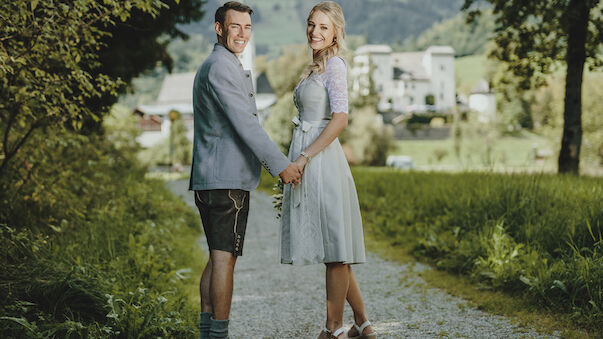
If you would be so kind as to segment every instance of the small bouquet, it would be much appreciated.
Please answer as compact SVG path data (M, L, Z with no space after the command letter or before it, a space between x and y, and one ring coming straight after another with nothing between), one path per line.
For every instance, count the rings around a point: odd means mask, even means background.
M279 178L277 182L274 184L273 188L273 192L272 196L273 200L273 206L274 208L277 212L277 218L281 218L281 214L283 199L283 188L284 186L282 180Z

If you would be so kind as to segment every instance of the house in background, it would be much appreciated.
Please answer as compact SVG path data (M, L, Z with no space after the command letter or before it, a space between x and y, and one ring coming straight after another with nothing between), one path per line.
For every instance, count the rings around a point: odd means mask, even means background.
M157 99L154 104L146 105L138 105L133 112L141 116L141 118L138 125L142 132L137 139L138 143L145 149L159 143L163 140L169 138L171 122L169 118L170 111L177 111L184 123L187 129L187 136L191 141L193 138L193 117L192 94L193 81L195 76L195 72L185 73L169 74L164 79Z
M394 53L388 45L365 45L355 51L353 65L350 72L352 80L351 93L357 95L365 95L369 93L370 80L372 80L374 88L379 97L378 110L405 113L432 111L444 113L453 113L456 105L456 92L454 66L454 49L449 46L431 46L426 51L418 52L406 52ZM372 79L368 80L372 70Z
M469 97L469 109L478 112L478 121L485 123L495 122L496 118L496 100L494 91L490 87L488 81L481 79L472 90Z
M133 112L141 117L138 125L142 132L137 140L142 147L147 148L156 144L169 137L171 122L169 116L172 111L178 112L187 129L187 138L192 141L194 132L193 119L193 105L192 96L194 79L196 72L169 74L164 78L159 94L155 103L146 105L138 105ZM245 50L239 57L244 69L252 72L253 85L256 90L256 101L260 123L269 115L269 109L276 101L276 97L265 73L255 75L255 44L252 36Z

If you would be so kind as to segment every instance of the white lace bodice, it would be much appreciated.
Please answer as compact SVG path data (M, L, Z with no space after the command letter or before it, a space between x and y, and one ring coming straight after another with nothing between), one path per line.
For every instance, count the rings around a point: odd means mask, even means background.
M347 70L345 62L341 57L333 57L327 61L325 72L318 74L310 74L317 80L327 89L331 113L348 113L348 103L347 80ZM301 80L298 86L305 81Z

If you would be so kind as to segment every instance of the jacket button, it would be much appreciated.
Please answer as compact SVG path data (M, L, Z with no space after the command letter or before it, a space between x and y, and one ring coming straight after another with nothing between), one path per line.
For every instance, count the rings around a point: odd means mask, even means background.
M251 76L248 74L246 74L246 77L249 78Z
M253 93L249 93L249 97L253 97L254 96Z

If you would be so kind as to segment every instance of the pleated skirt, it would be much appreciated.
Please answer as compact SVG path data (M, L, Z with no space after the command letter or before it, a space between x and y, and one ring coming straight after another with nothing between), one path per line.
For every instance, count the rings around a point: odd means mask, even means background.
M293 188L289 185L285 185L281 215L280 251L281 263L285 264L302 265L338 262L349 264L365 263L366 259L361 216L355 184L346 158L339 140L335 140L307 164L303 174L301 183ZM310 145L322 131L328 121L303 122L294 129L292 141L289 152L289 160L294 161L306 147Z

